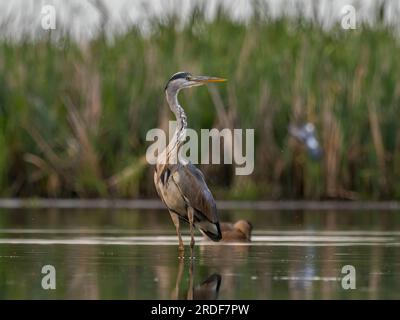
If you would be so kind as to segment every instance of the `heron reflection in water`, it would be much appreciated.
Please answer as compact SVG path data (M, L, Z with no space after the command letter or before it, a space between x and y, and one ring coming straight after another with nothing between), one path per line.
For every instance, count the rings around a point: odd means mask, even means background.
M189 277L189 283L187 292L184 298L188 300L216 300L218 297L219 291L221 284L222 278L220 274L216 273L211 275L198 285L194 287L193 260L190 260L189 267L189 271L188 275ZM179 264L177 277L174 289L172 293L171 298L176 300L180 299L180 288L184 272L184 261L181 259L179 259Z

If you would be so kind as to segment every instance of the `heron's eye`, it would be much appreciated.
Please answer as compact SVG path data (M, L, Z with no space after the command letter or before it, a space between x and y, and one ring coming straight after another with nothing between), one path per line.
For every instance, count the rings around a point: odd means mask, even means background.
M190 81L190 77L188 75L186 78L187 81Z

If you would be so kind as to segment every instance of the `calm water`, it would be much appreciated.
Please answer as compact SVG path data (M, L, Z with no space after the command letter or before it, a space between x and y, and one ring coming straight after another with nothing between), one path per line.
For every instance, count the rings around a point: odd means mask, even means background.
M301 212L292 211L222 212L222 221L232 221L241 218L249 219L254 224L253 241L250 245L214 245L203 241L199 233L195 259L178 259L176 239L173 225L166 211L60 210L10 210L0 209L0 299L186 299L192 292L194 298L249 299L400 299L400 212L349 212L345 211ZM44 290L41 286L42 276L41 270L44 265L53 265L56 269L56 290ZM344 275L341 271L344 265L353 265L356 271L356 290L344 290L341 285Z

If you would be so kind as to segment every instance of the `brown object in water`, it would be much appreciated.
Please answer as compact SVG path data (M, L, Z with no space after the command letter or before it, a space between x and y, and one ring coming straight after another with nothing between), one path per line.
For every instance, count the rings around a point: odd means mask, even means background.
M245 220L240 220L233 224L229 223L221 223L220 226L222 234L222 240L220 241L233 242L237 241L244 242L250 242L251 240L251 234L253 226L252 225L249 221Z

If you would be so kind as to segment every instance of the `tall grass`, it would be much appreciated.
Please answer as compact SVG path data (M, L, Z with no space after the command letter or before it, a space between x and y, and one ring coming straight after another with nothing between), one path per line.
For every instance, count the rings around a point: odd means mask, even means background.
M275 199L282 198L350 198L371 199L400 198L400 80L400 43L392 27L377 23L372 26L364 25L355 30L343 30L338 25L329 30L300 17L271 19L266 15L256 15L246 23L234 22L222 9L212 21L207 20L203 10L197 8L183 27L174 17L153 20L151 33L144 36L136 26L110 40L102 34L85 44L78 44L66 37L53 42L49 37L34 41L0 41L0 196L96 197L101 196L136 197L154 197L155 193L152 180L153 169L143 160L148 143L144 140L148 129L166 126L167 120L172 118L164 99L163 89L168 76L179 70L226 77L230 80L225 86L187 90L181 93L181 102L188 114L189 126L195 129L217 127L255 128L256 137L255 148L256 164L254 173L247 177L235 176L231 166L203 166L211 187L219 198ZM316 125L325 155L320 162L310 161L304 149L289 137L287 131L289 122L311 121Z

